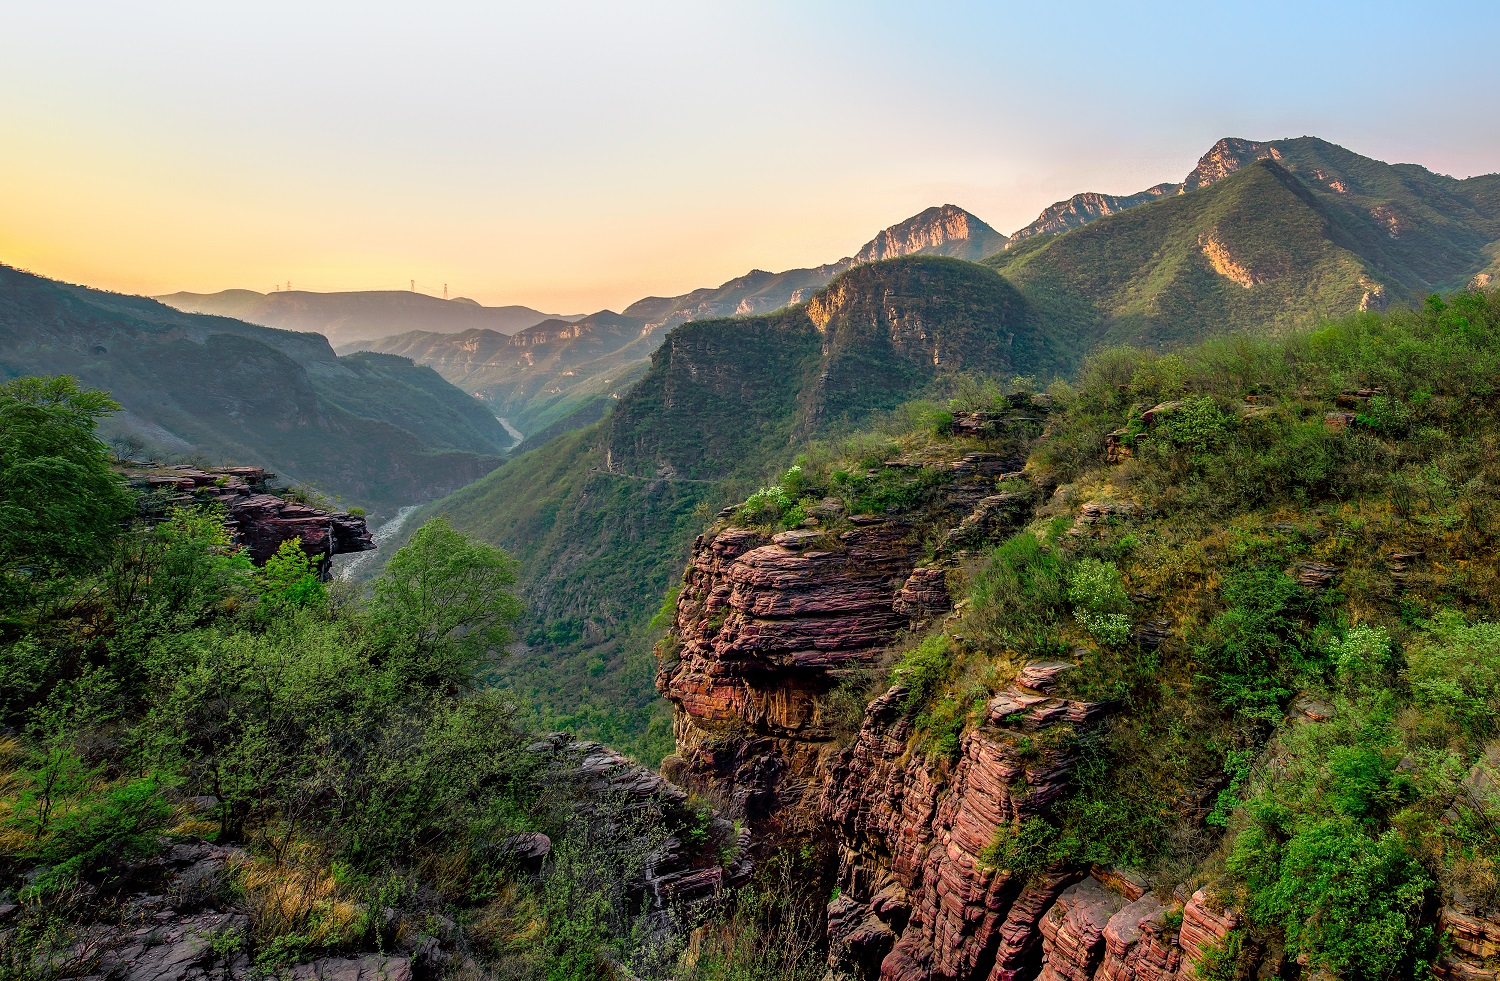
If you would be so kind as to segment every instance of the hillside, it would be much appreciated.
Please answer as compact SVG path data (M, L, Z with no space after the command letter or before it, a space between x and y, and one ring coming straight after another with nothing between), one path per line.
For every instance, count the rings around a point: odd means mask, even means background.
M446 333L482 329L508 334L559 316L516 305L489 308L464 298L446 300L412 291L357 291L324 293L296 290L279 291L268 294L235 288L211 294L181 292L155 297L160 301L185 312L225 316L265 326L324 335L335 345L418 330Z
M488 401L496 413L530 436L577 413L578 423L600 417L599 399L616 399L644 372L647 359L670 329L688 321L768 313L801 303L840 273L867 262L910 255L941 255L976 260L1004 246L1004 237L961 208L946 205L929 209L881 232L851 257L820 266L774 273L756 270L713 288L704 288L674 297L645 297L618 314L606 310L577 320L574 326L550 321L518 332L509 340L479 331L445 334L428 330L340 346L341 351L364 349L401 354L439 371L454 384Z
M125 410L107 421L104 430L128 454L155 453L260 466L381 512L435 497L468 483L493 468L509 440L495 418L432 370L395 357L374 354L340 359L321 336L261 327L228 318L185 314L155 301L64 284L0 266L0 376L69 373L89 385L112 391Z
M1418 205L1398 169L1333 148L1296 144L1278 159L1256 159L1190 193L1167 197L1099 220L1060 236L1035 237L985 261L1018 286L1065 341L1081 351L1101 342L1160 347L1230 331L1287 329L1352 312L1411 300L1430 288L1462 286L1483 267L1485 246L1500 230L1487 178L1464 183L1468 197L1449 195L1440 201L1447 212ZM1316 171L1328 176L1333 170L1314 167L1315 152L1337 160L1349 188L1358 179L1363 192L1320 190L1302 178ZM1302 176L1283 165L1296 151ZM1386 219L1398 222L1394 238Z
M1316 197L1341 214L1341 221L1361 242L1361 253L1392 274L1416 275L1419 279L1403 283L1406 288L1458 286L1474 262L1476 250L1500 238L1500 174L1457 180L1412 164L1387 164L1314 137L1265 142L1225 137L1208 150L1182 182L1162 184L1132 195L1080 194L1049 207L1031 224L1009 236L1008 248L1034 237L1064 232L1126 209L1206 188L1260 160L1272 160L1297 176Z

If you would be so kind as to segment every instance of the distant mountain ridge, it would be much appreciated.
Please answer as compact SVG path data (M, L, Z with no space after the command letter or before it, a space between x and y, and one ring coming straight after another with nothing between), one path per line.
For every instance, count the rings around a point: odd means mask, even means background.
M550 319L502 337L499 332L469 331L449 334L426 330L341 344L339 351L372 350L403 355L439 371L447 379L490 404L495 412L527 434L535 433L602 399L617 400L645 371L646 361L668 331L687 321L764 314L802 303L841 273L870 262L912 255L948 256L976 261L1002 248L1007 238L971 214L951 204L929 209L879 233L854 254L829 264L774 273L756 269L721 285L671 297L645 297L618 313L603 311L569 322ZM597 420L598 410L579 419Z
M33 374L72 374L86 385L110 391L125 411L106 420L104 433L129 453L162 454L267 467L284 477L387 513L459 488L494 468L510 440L493 416L431 369L382 353L339 358L323 336L260 326L225 317L184 313L154 300L69 285L0 265L0 379Z
M1014 283L1050 324L1053 338L1082 352L1102 344L1119 343L1161 348L1237 331L1269 332L1313 325L1320 320L1419 299L1427 293L1482 282L1500 252L1500 174L1458 180L1409 164L1386 164L1314 137L1266 142L1226 139L1215 144L1176 192L1090 222L1061 235L1036 235L984 260Z
M1375 173L1382 168L1404 173L1409 181L1459 182L1411 164L1385 164L1312 136L1263 142L1228 136L1213 144L1180 183L1163 183L1134 194L1113 195L1087 191L1049 206L1030 224L1010 235L1005 248L1012 247L1030 238L1069 231L1103 217L1158 200L1203 189L1260 160L1274 160L1309 184L1342 195L1359 195L1367 183L1389 189L1390 173ZM1363 172L1368 180L1362 182L1354 171ZM1485 176L1469 179L1483 183Z
M447 300L412 291L315 292L290 290L270 293L233 289L210 294L179 292L154 298L184 312L227 316L264 326L322 334L335 344L382 337L420 329L443 333L475 329L487 329L510 334L550 319L572 320L578 317L544 313L522 305L486 307L464 297Z

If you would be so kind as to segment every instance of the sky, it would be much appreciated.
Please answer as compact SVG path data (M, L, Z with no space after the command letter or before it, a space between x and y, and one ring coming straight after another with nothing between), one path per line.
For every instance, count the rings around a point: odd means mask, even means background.
M881 229L935 204L957 203L1006 234L1028 223L1044 206L1083 190L1128 193L1183 176L1216 138L1320 136L1382 160L1417 163L1459 177L1500 170L1500 128L1492 121L1500 61L1492 57L1489 4L1361 2L1143 3L760 0L752 2L267 2L0 2L0 262L73 282L134 293L284 288L326 290L407 288L575 314L720 283L751 270L817 265L849 255Z

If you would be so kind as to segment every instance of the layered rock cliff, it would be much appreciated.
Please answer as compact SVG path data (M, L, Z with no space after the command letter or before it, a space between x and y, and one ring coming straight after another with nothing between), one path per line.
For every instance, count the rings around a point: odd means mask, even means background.
M977 261L997 251L1005 245L1005 237L971 214L955 205L946 205L930 208L907 220L883 231L861 249L852 260L853 265L914 254L934 254Z
M164 505L187 505L210 502L223 508L225 522L234 539L257 565L264 565L286 541L296 541L323 577L328 575L334 556L373 550L377 546L364 516L346 511L321 508L286 498L286 491L271 485L276 475L255 467L203 468L188 466L157 467L143 464L126 464L121 467L131 486L164 496L145 499L146 509L159 512Z
M1198 837L1189 861L1164 872L1077 860L1049 850L1063 810L1095 779L1101 744L1137 724L1117 679L1089 664L1102 656L1089 631L1060 620L1050 628L1073 644L1046 658L985 634L963 597L994 544L1044 533L1093 556L1144 515L1144 507L1108 483L1057 487L1026 465L1026 452L1050 413L1048 401L1015 397L1008 412L960 414L941 439L908 441L880 466L837 477L838 491L799 502L794 527L767 524L763 508L727 509L695 543L656 683L675 708L676 753L662 765L665 775L747 822L757 853L789 844L831 856L823 866L830 979L869 981L1193 981L1201 977L1296 976L1306 968L1250 927L1211 843L1226 817L1208 818L1230 784L1217 765L1181 759L1165 800L1177 833ZM1492 909L1450 890L1427 911L1433 935L1448 937L1434 968L1442 978L1491 978L1499 953L1500 926ZM1154 652L1177 643L1178 618L1195 615L1183 600L1142 587L1130 592L1129 644L1165 675ZM920 658L923 639L941 638L944 666L984 674L955 708L961 724L944 727ZM1266 772L1288 765L1298 727L1325 723L1339 711L1308 696L1290 700L1280 734L1257 749ZM1304 560L1285 573L1309 597L1328 594L1340 570ZM1130 410L1144 421L1129 436L1139 448L1184 405L1174 401ZM1468 799L1494 799L1500 752L1496 750L1467 777ZM852 732L839 698L863 690L871 692ZM1253 395L1243 411L1247 421L1267 418L1263 397ZM1299 525L1280 521L1275 534L1304 534ZM1338 396L1364 405L1374 394L1363 391ZM1132 457L1121 451L1105 466L1118 469ZM1399 576L1416 559L1402 552Z

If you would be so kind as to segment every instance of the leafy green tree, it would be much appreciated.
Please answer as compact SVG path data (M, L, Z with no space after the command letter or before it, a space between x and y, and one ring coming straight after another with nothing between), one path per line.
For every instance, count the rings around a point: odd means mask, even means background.
M275 554L269 558L261 574L261 597L275 610L286 608L315 607L321 606L327 601L326 590L318 575L317 566L302 548L299 539L289 539L282 542Z
M374 622L398 639L410 643L421 655L442 657L455 678L473 669L487 653L503 647L510 641L510 625L519 618L523 609L512 591L517 581L517 564L501 549L466 538L441 517L428 521L389 561L383 574L374 581L370 612Z
M132 502L120 479L110 469L106 448L96 435L99 418L120 408L103 392L82 389L74 379L66 376L51 378L18 378L0 386L0 604L16 602L35 590L51 572L77 572L97 561L129 512Z

